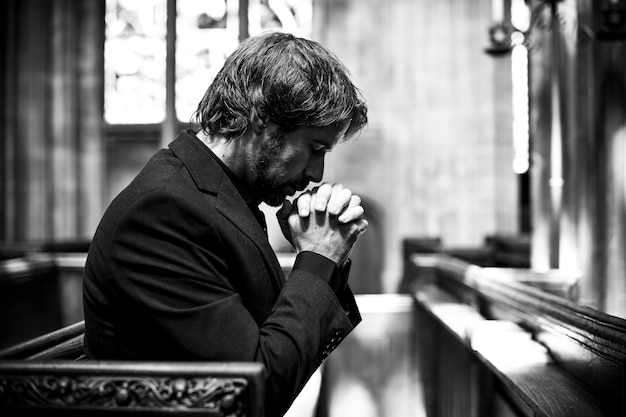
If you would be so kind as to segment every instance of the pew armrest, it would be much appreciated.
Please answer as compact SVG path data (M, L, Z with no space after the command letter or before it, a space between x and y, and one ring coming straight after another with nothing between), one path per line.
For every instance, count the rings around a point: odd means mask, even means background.
M83 359L84 320L76 323L13 346L7 348L0 351L0 359L20 359L37 360L56 359Z

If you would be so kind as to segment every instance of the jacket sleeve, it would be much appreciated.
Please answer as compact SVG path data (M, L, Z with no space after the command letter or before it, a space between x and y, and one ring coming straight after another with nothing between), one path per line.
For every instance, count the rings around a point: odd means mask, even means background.
M340 267L333 261L319 254L307 251L303 251L298 254L293 265L293 271L297 271L301 270L306 271L317 276L329 284L337 296L343 308L355 326L361 319L361 318L352 293L348 285L348 279L352 261L349 259Z
M264 364L268 373L266 407L267 416L282 415L323 360L347 335L361 319L352 294L346 286L337 294L326 281L311 271L294 269L277 296L267 320L259 324L252 316L233 283L250 278L233 275L233 262L246 262L232 256L232 239L226 239L219 225L218 213L208 208L202 209L172 193L160 191L149 193L138 201L124 217L114 235L113 258L121 283L147 322L145 329L136 329L146 341L163 349L162 358L172 360L258 361Z

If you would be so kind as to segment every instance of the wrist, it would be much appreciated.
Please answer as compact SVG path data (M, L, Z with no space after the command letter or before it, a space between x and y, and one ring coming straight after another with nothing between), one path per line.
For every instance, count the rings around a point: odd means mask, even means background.
M307 252L315 254L321 256L338 265L346 259L332 250L327 250L318 246L316 248L315 246L310 248L304 247L296 248L296 253L298 254Z

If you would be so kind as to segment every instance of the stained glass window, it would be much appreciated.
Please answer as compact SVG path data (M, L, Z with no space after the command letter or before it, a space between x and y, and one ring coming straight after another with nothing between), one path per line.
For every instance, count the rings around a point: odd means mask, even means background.
M163 122L166 114L166 68L167 0L106 0L105 81L105 121L111 124L143 124ZM239 0L176 0L176 76L174 85L176 114L181 121L185 122L190 120L206 89L239 41ZM248 0L248 33L252 35L268 30L279 30L310 38L312 22L312 0Z
M238 0L177 0L178 15L177 20L176 69L176 106L178 118L187 122L191 117L208 86L222 66L226 58L237 47L239 32L238 9ZM312 0L248 0L248 33L252 35L268 30L280 30L310 38L312 21Z
M189 121L210 82L212 81L227 57L237 46L239 33L238 0L177 0L177 11L176 70L176 112L179 119L183 121Z
M308 38L311 36L312 17L312 0L249 0L249 31L250 35L254 35L260 32L273 29L291 33L300 36Z
M105 74L105 121L114 124L137 123L159 123L164 120L165 108L166 24L166 0L106 0Z

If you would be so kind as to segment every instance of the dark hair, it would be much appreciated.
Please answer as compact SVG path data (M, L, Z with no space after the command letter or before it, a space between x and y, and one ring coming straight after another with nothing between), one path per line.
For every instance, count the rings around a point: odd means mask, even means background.
M367 124L367 107L359 91L350 80L349 72L333 53L319 43L280 32L268 32L246 39L229 57L205 93L194 115L195 120L207 134L223 136L228 139L239 137L246 131L254 114L264 121L275 123L283 134L302 126L327 126L341 121L352 120L345 136L347 139Z

